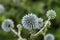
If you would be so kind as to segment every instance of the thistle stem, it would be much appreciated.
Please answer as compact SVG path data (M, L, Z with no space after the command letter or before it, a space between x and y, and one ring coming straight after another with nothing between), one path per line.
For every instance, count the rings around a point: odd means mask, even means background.
M20 32L19 28L17 33L13 28L10 28L13 33L19 37L19 39L23 38L20 36Z
M12 28L10 28L12 32L16 35L17 35L17 32Z

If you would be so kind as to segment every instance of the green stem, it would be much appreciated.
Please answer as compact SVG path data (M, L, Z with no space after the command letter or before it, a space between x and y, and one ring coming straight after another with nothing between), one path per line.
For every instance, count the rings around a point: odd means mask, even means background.
M19 37L19 39L23 38L20 36L20 30L18 28L18 33L12 28L10 28L13 33Z
M22 27L19 23L17 26L18 30L18 34L16 35L20 38L18 39L22 39L21 34Z
M12 32L16 35L17 35L17 32L12 28L10 28Z

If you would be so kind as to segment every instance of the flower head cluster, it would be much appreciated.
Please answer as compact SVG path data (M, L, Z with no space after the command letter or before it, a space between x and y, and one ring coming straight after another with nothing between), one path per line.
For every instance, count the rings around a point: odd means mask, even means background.
M49 18L54 19L56 16L56 12L53 10L48 10L46 16Z
M7 32L11 31L10 30L10 28L14 28L14 23L11 19L7 19L3 21L2 24L2 29Z
M38 17L34 14L30 13L32 14L25 15L22 20L22 24L24 27L25 28L29 30L34 29L36 29L38 25Z
M1 3L0 5L0 14L5 12L5 8L4 7Z
M53 35L52 34L48 34L44 36L44 40L54 40L55 39Z

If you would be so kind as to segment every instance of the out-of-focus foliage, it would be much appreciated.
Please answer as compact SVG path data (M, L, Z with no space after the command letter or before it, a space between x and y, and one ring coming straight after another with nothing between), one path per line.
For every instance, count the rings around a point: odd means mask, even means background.
M24 15L29 13L33 13L37 15L39 17L41 17L45 19L46 21L47 17L44 15L46 15L46 11L52 9L56 11L57 15L55 19L50 21L52 22L51 28L48 29L47 33L51 33L54 34L55 38L55 40L60 40L60 0L22 0L15 2L12 1L14 0L0 0L0 4L4 5L5 9L6 12L2 14L0 14L0 40L16 40L16 35L15 35L11 32L8 33L3 31L1 28L2 21L5 19L9 18L13 20L15 24L15 27L17 30L16 25L22 22L21 21L21 20ZM28 30L27 32L27 30L23 28L22 33L21 34L23 38L28 38L28 40L29 40L29 35L30 35ZM40 40L41 37L41 40L43 40L43 36L41 35L39 35L36 39L36 40ZM37 29L36 31L38 31ZM18 37L17 36L17 38L18 38Z

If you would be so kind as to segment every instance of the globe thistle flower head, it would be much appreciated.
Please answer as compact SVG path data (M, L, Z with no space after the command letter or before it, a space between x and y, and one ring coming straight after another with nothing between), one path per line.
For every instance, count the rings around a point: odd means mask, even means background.
M0 14L5 12L5 8L4 7L1 3L0 5Z
M54 40L54 38L55 40L54 35L50 34L48 34L44 36L44 40Z
M54 19L56 16L56 12L53 10L48 10L46 16L49 18Z
M23 27L29 30L36 29L38 25L38 17L34 14L30 13L32 14L25 15L22 20L22 23Z
M42 18L38 18L38 29L42 29L40 28L43 27L43 19Z
M14 28L14 23L11 19L7 19L3 21L2 24L2 29L7 32L11 31L10 30L10 28Z

